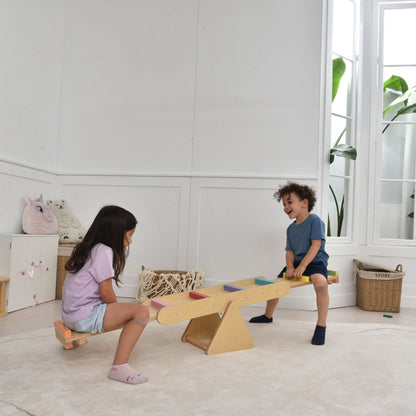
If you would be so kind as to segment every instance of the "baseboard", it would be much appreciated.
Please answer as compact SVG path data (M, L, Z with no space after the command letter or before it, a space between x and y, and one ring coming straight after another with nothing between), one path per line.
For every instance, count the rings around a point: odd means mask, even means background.
M416 309L416 297L414 296L403 296L403 294L402 294L400 306L404 308Z

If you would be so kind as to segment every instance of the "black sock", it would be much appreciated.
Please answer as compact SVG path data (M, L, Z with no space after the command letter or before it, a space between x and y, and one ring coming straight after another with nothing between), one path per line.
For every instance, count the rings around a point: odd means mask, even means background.
M254 323L269 323L273 322L273 318L268 318L264 313L263 315L257 316L250 319L249 322Z
M317 325L316 326L313 337L311 341L312 344L315 345L324 345L325 343L325 341L326 327L325 327Z

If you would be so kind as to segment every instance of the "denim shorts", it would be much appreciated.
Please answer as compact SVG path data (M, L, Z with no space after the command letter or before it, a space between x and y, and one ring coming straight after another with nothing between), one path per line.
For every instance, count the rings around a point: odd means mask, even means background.
M306 268L303 274L303 275L308 276L310 276L314 274L319 274L323 275L327 280L328 278L328 273L327 266L324 262L320 261L316 262L311 262ZM285 265L283 270L279 273L278 277L283 277L283 273L285 273L287 269ZM293 267L297 268L300 263L301 262L295 262Z
M95 333L104 331L103 326L103 320L107 305L106 303L101 303L96 309L90 316L77 322L69 323L64 322L66 326L73 330L77 332L86 332Z

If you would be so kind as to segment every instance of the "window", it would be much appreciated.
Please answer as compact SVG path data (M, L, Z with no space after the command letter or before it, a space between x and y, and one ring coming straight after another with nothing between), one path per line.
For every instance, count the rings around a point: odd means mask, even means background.
M377 86L378 100L374 137L376 146L376 175L374 227L375 243L402 245L416 245L416 230L414 221L416 176L416 95L415 91L416 81L416 49L413 42L416 37L416 2L392 2L378 1L378 82Z
M340 241L350 240L352 232L352 215L354 162L356 154L355 147L356 113L356 70L357 64L356 59L357 55L356 46L356 26L358 10L358 0L338 0L332 3L332 47L333 81L331 116L331 155L329 179L329 201L327 230L328 236L343 237Z

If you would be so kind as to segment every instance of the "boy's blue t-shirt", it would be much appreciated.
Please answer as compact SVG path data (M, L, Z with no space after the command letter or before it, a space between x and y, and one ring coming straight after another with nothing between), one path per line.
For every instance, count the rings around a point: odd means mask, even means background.
M329 257L325 250L325 225L317 214L310 214L308 218L300 224L296 224L296 221L291 224L287 229L286 251L291 251L294 253L296 262L300 262L305 256L311 245L311 240L321 240L321 246L315 258L312 260L313 262L320 261L327 263Z

